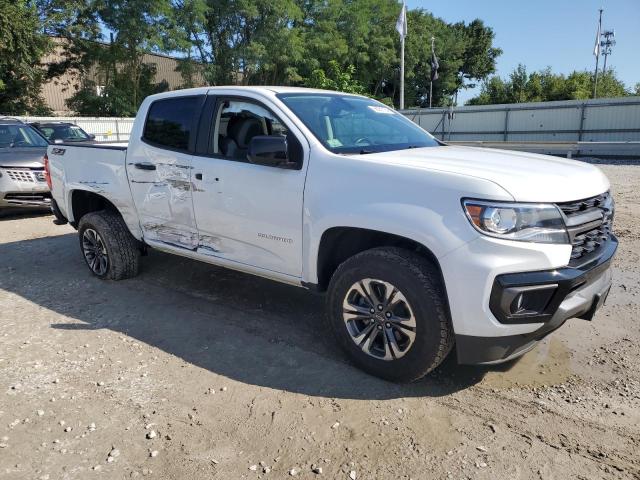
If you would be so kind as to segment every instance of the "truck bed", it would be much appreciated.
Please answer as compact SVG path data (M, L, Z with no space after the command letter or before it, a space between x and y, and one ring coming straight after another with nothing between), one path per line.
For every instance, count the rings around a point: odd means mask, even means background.
M93 144L77 144L63 143L50 145L47 151L51 173L52 189L52 195L60 211L70 222L74 221L73 209L75 192L82 192L93 193L107 199L122 213L125 220L133 232L137 232L138 226L132 207L133 203L127 177L126 165L127 143Z

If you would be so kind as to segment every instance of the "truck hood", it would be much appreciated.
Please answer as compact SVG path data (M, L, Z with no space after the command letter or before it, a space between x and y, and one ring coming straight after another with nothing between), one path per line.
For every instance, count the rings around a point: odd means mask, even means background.
M378 153L366 155L367 160L381 161L388 164L395 164L417 169L436 170L480 178L496 183L509 192L516 201L531 202L561 202L577 200L601 194L609 189L609 182L605 175L596 167L587 163L550 156L530 153L475 147L451 146L440 146Z
M40 168L44 167L43 157L46 152L46 148L35 148L30 147L26 148L4 148L0 149L0 167Z

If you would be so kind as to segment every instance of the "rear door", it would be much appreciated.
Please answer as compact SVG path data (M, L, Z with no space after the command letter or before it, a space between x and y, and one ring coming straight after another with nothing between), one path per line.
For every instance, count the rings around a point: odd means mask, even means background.
M209 114L206 108L203 115L209 115L211 127L208 133L208 154L194 156L194 209L199 232L199 252L251 267L300 278L302 269L302 237L303 195L309 148L306 140L295 126L275 105L247 96L218 96ZM252 164L247 159L247 149L252 137L258 135L275 135L287 137L290 158L298 162L299 170Z
M156 100L149 106L141 140L133 142L127 154L127 172L133 198L145 239L165 243L184 248L195 249L197 245L197 230L193 211L191 174L193 157L192 153L195 147L197 123L206 96L173 96Z

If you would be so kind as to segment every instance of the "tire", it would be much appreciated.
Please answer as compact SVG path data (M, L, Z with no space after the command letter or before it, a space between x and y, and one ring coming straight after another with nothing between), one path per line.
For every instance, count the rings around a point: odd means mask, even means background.
M355 365L370 374L394 382L410 382L420 379L439 365L452 350L454 338L446 302L446 296L437 268L424 257L404 249L392 247L382 247L364 251L348 259L338 267L331 279L327 299L327 309L328 319L339 344ZM385 301L390 295L392 299L385 307Z
M78 226L79 239L81 251L87 265L93 274L101 279L116 280L131 278L137 275L139 270L140 254L136 239L132 236L121 216L117 213L106 210L86 214L81 219ZM96 256L106 257L106 261L91 262ZM92 246L90 241L94 242L92 253L87 253L87 249Z

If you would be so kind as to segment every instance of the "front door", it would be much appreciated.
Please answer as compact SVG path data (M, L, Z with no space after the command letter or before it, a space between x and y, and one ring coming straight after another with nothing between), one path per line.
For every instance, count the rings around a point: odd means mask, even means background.
M199 252L260 269L297 277L302 274L302 232L303 196L309 144L291 122L286 121L275 105L267 105L253 98L218 98L213 114L208 156L195 156L193 165L194 185L193 202L199 237ZM299 170L252 164L247 159L248 146L252 138L259 135L278 135L287 137L290 158L299 162Z
M137 210L145 241L159 242L193 250L197 248L197 230L193 211L191 173L193 156L191 152L195 143L195 128L204 98L203 96L182 96L156 100L150 105L141 142L133 142L134 148L127 152L127 172L134 203Z

